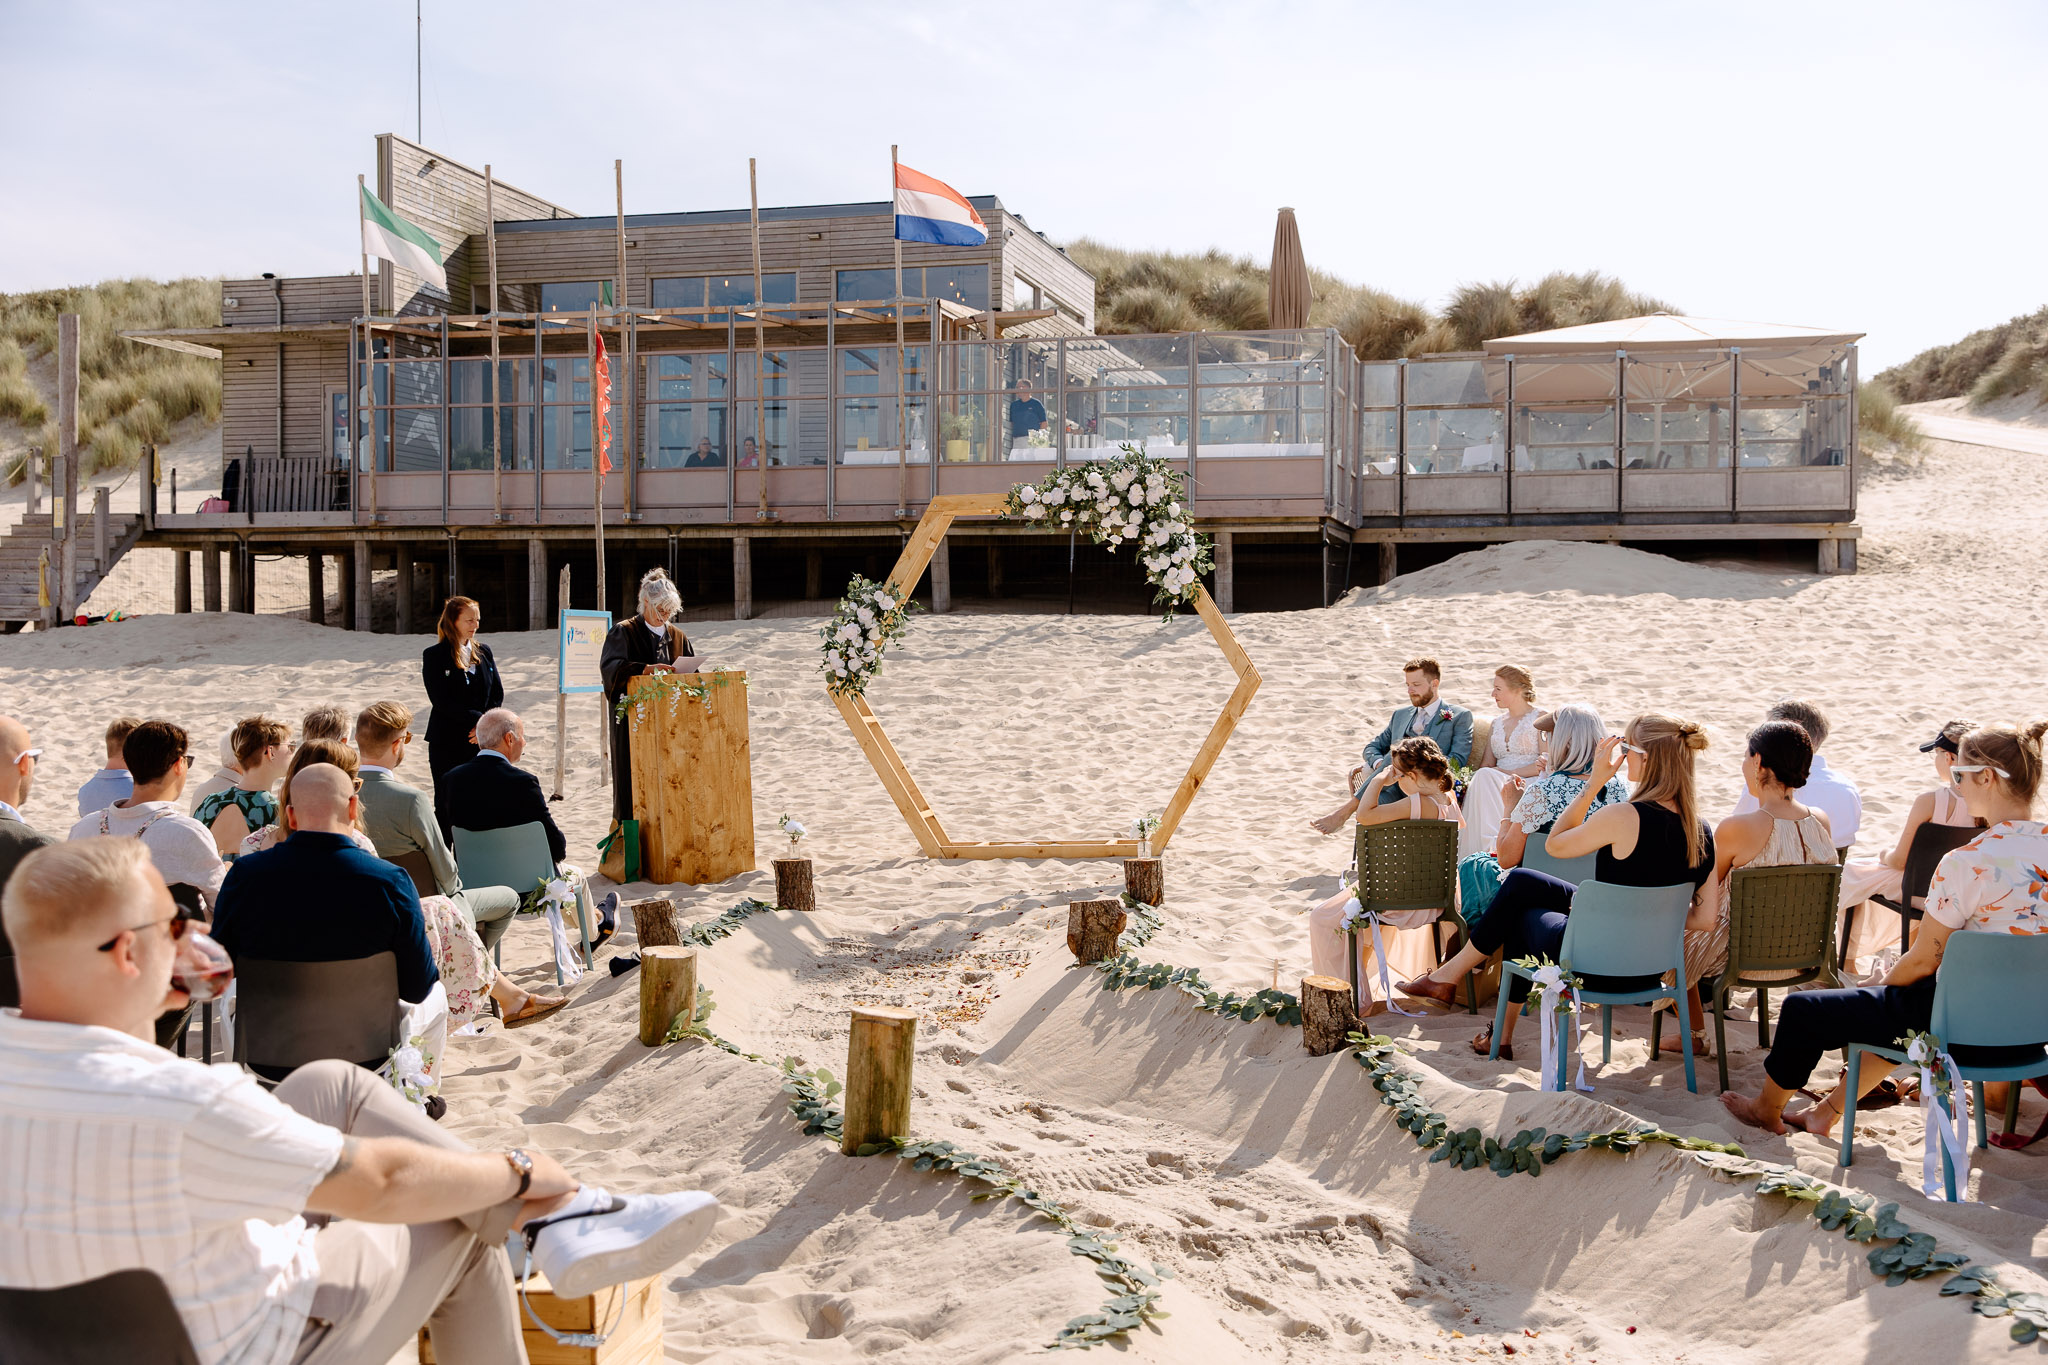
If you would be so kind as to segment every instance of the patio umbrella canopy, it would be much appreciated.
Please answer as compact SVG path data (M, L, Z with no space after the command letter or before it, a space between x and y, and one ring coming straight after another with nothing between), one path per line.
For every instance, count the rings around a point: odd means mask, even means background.
M1293 208L1284 207L1279 210L1269 272L1269 327L1276 329L1293 329L1306 327L1311 300L1310 279Z

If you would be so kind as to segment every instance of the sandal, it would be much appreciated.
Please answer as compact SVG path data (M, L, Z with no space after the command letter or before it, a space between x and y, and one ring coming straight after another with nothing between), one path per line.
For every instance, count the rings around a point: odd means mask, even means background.
M1455 983L1438 982L1425 975L1397 985L1396 990L1401 994L1418 999L1428 999L1447 1006L1455 1004L1457 989Z
M1487 1028L1473 1038L1470 1045L1474 1053L1483 1057L1491 1057L1492 1053L1493 1032L1492 1028ZM1514 1056L1511 1044L1500 1047L1498 1055L1500 1060L1513 1062Z
M509 1029L523 1026L562 1009L569 1002L567 997L546 997L529 994L527 1002L518 1012L502 1015L503 1026Z

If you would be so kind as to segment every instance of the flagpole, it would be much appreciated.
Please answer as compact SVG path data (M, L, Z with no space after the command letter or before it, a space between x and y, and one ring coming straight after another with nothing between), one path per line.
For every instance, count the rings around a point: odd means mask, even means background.
M621 426L626 435L622 443L626 457L624 479L624 509L629 522L636 516L636 466L634 462L637 446L632 398L637 390L637 359L628 343L627 296L626 240L624 231L622 159L615 159L617 275L613 303L614 315L618 330L620 358L628 367L628 383L623 388L629 401L622 405L623 419Z
M752 243L756 373L755 391L757 476L759 483L757 519L765 521L771 518L768 503L768 454L765 438L765 344L762 293L761 247L758 208L756 160L749 157L750 196L750 216Z
M364 229L364 211L363 196L366 191L364 176L359 174L356 208L359 220L359 236L362 253L361 269L364 319L360 375L362 379L361 389L374 397L373 345L371 324L372 310L366 233ZM378 518L377 501L374 402L370 417L371 435L366 494L370 518L374 523ZM352 470L361 463L358 451L362 421L359 414L356 429L350 433L351 459ZM362 393L358 392L354 406L360 408Z
M596 369L597 307L594 302L586 319L586 350L590 384L591 469L593 477L594 515L594 534L597 595L595 609L601 611L607 610L606 572L602 512L602 479L598 403L600 392Z
M503 523L505 519L502 491L503 460L502 443L502 410L497 270L495 244L494 184L491 165L485 166L485 186L487 234L489 342L490 346L489 380L492 391L491 436L494 512L493 523Z
M899 178L897 145L892 143L890 185L888 209L894 252L894 305L896 340L897 438L899 473L897 519L908 517L907 480L907 454L908 444L904 372L905 362L905 328L903 304L903 283L902 242L896 220L897 194Z

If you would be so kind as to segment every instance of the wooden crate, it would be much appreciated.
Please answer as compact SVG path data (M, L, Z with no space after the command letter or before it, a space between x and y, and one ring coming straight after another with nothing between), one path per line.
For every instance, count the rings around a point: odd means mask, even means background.
M555 1297L543 1276L536 1272L528 1282L528 1296L535 1314L559 1332L601 1332L617 1318L618 1322L603 1346L575 1347L559 1345L539 1329L515 1300L531 1365L659 1365L663 1358L661 1297L658 1277L648 1277L574 1300ZM426 1329L419 1333L418 1358L420 1365L434 1365L435 1359Z

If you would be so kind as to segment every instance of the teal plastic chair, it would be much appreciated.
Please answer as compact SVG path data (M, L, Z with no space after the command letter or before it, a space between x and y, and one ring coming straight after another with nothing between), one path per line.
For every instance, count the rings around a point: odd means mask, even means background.
M543 825L537 821L502 829L477 831L454 827L452 833L458 871L467 886L510 886L524 895L541 881L558 875ZM586 966L593 964L586 890L578 893L577 912ZM557 961L554 967L558 985L562 984L561 964Z
M1594 853L1567 859L1554 856L1548 852L1548 832L1530 838L1525 848L1520 866L1536 872L1544 873L1576 886L1594 878L1598 854Z
M1670 998L1681 1009L1686 988L1683 955L1684 924L1696 889L1690 884L1653 888L1617 886L1590 880L1581 883L1573 900L1559 956L1560 964L1573 974L1621 977L1674 972L1674 985L1662 984L1636 992L1581 991L1581 1003L1601 1006L1602 1064L1610 1061L1612 1009L1616 1005L1647 1004ZM1533 971L1504 960L1490 1055L1496 1059L1509 1001L1509 985L1513 978L1533 979ZM1697 1092L1690 1032L1679 1030L1687 1090ZM1564 1089L1572 1048L1559 1047L1557 1084ZM1659 1042L1652 1037L1652 1060L1659 1056Z
M2039 986L2048 970L2048 935L2014 935L1959 930L1947 939L1933 998L1929 1029L1945 1048L2048 1045L2048 993ZM1976 1147L1987 1147L1984 1083L1991 1081L2021 1081L2048 1074L2048 1055L2038 1060L2003 1066L1957 1065L1961 1077L1972 1086ZM1899 1064L1907 1061L1904 1051L1890 1046L1851 1042L1845 1049L1845 1076L1857 1075L1858 1053L1869 1052ZM1850 1167L1857 1106L1853 1085L1845 1103L1839 1163ZM1945 1147L1942 1152L1946 1197L1951 1203L1958 1200L1954 1171ZM2005 1116L2005 1132L2012 1132L2017 1120L2018 1087L2014 1086Z

